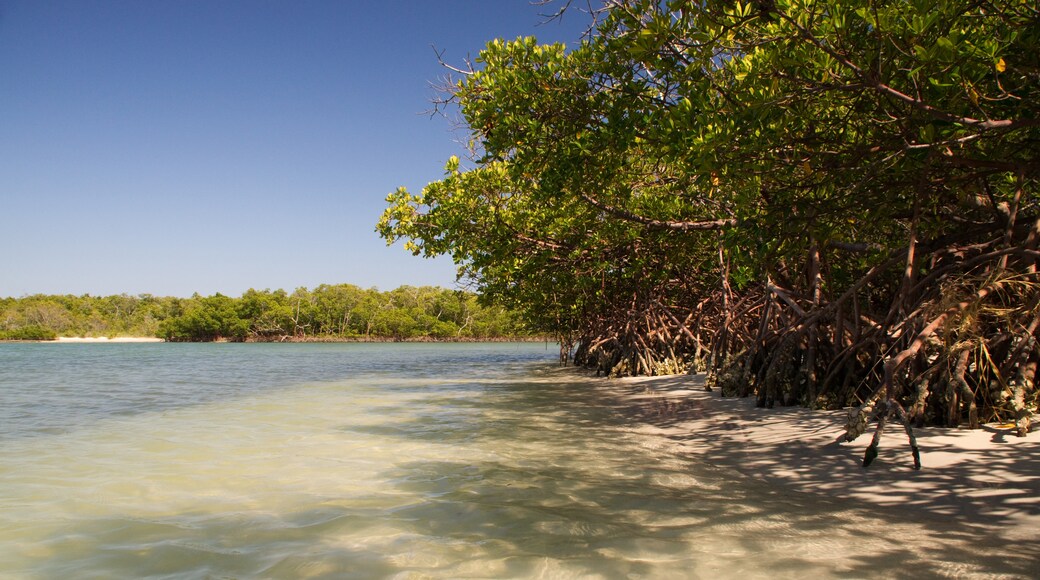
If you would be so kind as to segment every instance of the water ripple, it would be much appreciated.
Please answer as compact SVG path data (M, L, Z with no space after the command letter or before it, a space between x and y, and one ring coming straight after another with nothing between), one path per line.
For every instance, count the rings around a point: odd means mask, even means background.
M651 437L625 427L625 419L599 401L593 381L554 369L555 352L533 345L0 345L0 464L0 578L132 577L332 578L495 577L594 578L643 577L777 578L905 576L907 570L925 570L939 577L1029 577L1037 570L1021 546L1003 544L976 533L890 511L869 511L757 485L669 452Z

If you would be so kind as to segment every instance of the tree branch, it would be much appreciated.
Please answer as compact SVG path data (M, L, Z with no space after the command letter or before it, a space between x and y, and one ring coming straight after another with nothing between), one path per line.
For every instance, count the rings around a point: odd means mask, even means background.
M641 224L651 228L678 231L700 231L717 230L737 225L737 220L733 218L715 220L693 221L666 221L647 218L610 205L604 204L584 193L579 193L580 197L591 205L607 213L623 220Z

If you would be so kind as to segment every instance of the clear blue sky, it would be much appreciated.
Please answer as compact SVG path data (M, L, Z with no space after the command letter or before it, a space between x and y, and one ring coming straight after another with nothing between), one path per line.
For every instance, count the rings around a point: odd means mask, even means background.
M423 114L436 92L429 85L444 76L431 45L443 50L445 61L460 65L492 39L533 35L546 42L576 41L587 23L584 14L570 13L562 22L539 25L547 8L530 5L526 0L304 1L90 1L0 0L0 295L69 294L239 295L247 289L313 287L323 283L350 283L387 290L404 284L454 286L454 266L449 259L422 260L396 246L389 247L373 232L387 193L402 185L415 190L440 177L447 157L464 153L448 120Z

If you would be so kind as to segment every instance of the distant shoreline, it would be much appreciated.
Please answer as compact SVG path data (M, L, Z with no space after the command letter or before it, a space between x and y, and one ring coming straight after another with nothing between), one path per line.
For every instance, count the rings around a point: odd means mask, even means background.
M164 339L155 337L124 337L118 336L116 337L58 337L54 340L39 341L39 342L58 343L146 343L165 342Z
M447 338L415 337L399 339L368 337L295 337L297 338L262 340L249 339L239 342L248 343L425 343L494 343L517 342L556 342L542 337L472 338L466 337ZM62 336L52 340L0 340L0 342L61 343L156 343L171 342L162 338L154 337L129 337L125 336L107 337L66 337ZM223 340L215 341L173 341L176 342L230 342Z
M555 342L555 339L548 339L544 337L487 337L483 338L469 337L435 337L423 336L402 338L366 336L351 337L323 336L304 336L306 337L262 338L249 338L241 342L252 343L266 343L270 342L283 343L495 343L518 342Z

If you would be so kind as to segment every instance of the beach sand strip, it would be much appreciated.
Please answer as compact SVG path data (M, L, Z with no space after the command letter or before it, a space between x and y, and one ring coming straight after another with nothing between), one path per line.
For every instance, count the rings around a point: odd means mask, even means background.
M715 466L805 493L843 498L869 505L916 510L936 516L999 528L1007 539L1027 540L1040 538L1040 431L1019 438L1010 428L986 424L982 429L922 428L914 430L921 452L922 469L915 472L906 434L899 423L886 425L876 460L866 469L861 462L876 425L872 423L865 434L850 443L843 440L848 411L820 411L798 407L756 408L754 398L722 398L718 392L705 392L703 376L604 379L601 385L622 412L634 419L632 429L661 437L675 452L693 456Z

